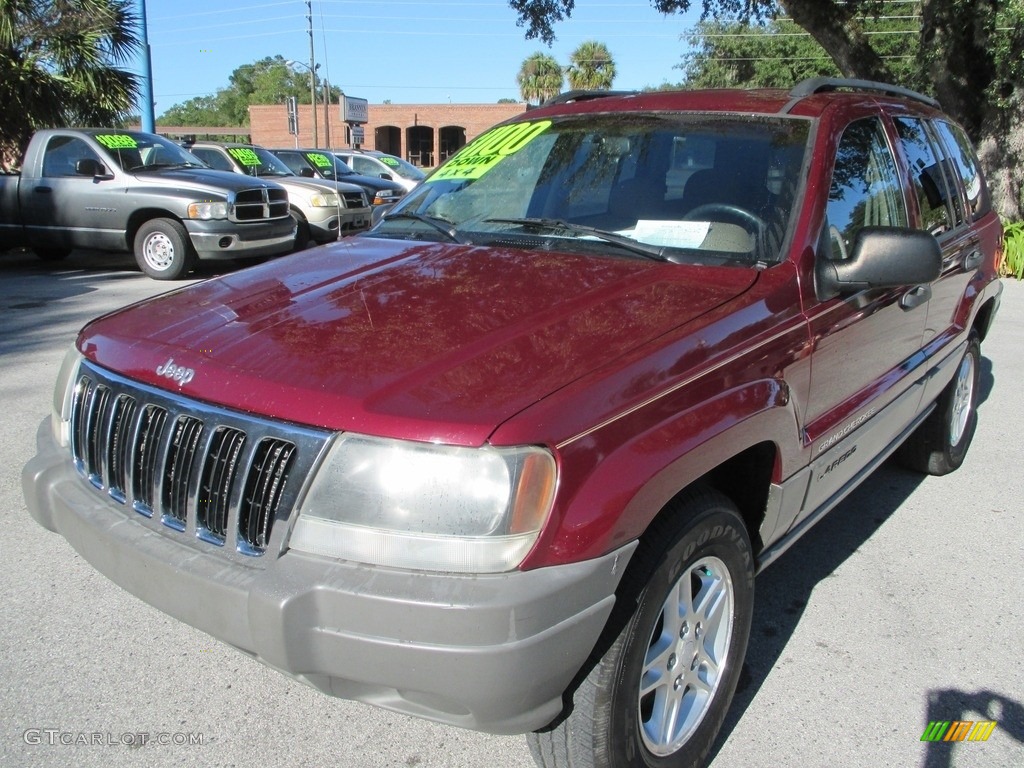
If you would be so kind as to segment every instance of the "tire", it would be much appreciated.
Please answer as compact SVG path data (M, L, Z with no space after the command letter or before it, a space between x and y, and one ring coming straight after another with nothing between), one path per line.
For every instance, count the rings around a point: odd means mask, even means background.
M901 464L910 469L931 475L945 475L958 469L963 463L977 426L977 402L980 374L980 340L976 332L972 332L968 340L967 348L954 376L938 398L935 409L899 449L897 456Z
M304 250L309 247L312 239L310 227L307 220L299 213L292 211L291 214L296 223L296 235L294 243L294 251L298 252Z
M43 261L49 263L61 261L68 257L71 253L71 249L59 248L34 248L33 251L38 258Z
M742 518L730 500L715 491L699 489L672 504L644 536L618 594L614 612L576 691L568 713L550 727L527 736L533 758L541 768L678 768L702 765L718 734L735 691L747 647L753 611L754 571L752 550Z
M134 239L134 253L137 264L144 273L157 280L175 280L185 277L192 269L197 257L187 232L182 224L174 219L158 218L147 221L139 228Z

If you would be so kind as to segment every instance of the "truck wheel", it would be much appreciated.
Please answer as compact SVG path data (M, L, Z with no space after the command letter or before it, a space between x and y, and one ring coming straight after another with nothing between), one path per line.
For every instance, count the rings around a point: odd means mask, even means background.
M71 253L71 249L59 248L34 248L33 251L38 258L45 262L55 262L60 261L68 257Z
M969 338L967 348L955 375L938 399L934 410L900 448L897 455L899 462L910 469L932 475L944 475L956 470L962 465L975 432L977 423L977 396L980 373L980 340L976 332L972 332Z
M754 574L752 550L744 524L732 501L712 490L697 490L675 503L644 536L621 586L613 613L576 691L569 713L550 727L527 736L536 763L543 768L594 768L611 765L620 768L660 768L702 765L718 733L734 693L744 659L752 619Z
M140 269L150 277L160 280L173 280L183 278L192 268L197 256L184 226L174 219L160 218L145 222L139 229L134 240L134 254Z

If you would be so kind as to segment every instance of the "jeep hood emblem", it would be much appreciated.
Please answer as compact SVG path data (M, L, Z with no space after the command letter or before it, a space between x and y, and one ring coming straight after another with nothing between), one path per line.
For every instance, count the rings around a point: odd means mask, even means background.
M191 381L194 377L195 373L194 369L181 366L175 364L173 358L169 358L164 364L157 367L154 371L159 375L171 379L178 382L179 386L183 386Z

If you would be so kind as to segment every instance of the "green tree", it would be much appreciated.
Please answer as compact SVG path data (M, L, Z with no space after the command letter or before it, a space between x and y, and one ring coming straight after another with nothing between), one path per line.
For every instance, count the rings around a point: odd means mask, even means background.
M844 77L885 81L919 88L938 98L947 112L964 125L977 147L998 207L1005 217L1020 219L1024 210L1024 0L922 0L918 3L898 3L877 0L652 0L653 7L664 13L684 12L693 7L702 9L703 17L721 21L762 22L783 13L812 37L825 51ZM575 0L510 0L510 6L518 12L518 25L526 27L526 38L539 38L549 44L554 40L553 25L571 15ZM897 58L886 58L884 39L894 35L871 34L870 21L886 21L897 15L913 15L916 34L900 36L902 49Z
M602 43L592 40L581 43L570 56L570 63L566 70L566 74L571 88L575 90L610 90L616 74L615 64L609 49Z
M288 97L294 96L301 103L310 104L310 78L308 68L292 67L282 55L275 55L236 68L229 77L229 85L218 90L215 94L196 97L170 108L158 118L158 122L167 125L222 126L249 126L248 106L255 104L268 104L281 103ZM314 74L318 100L320 104L324 94L323 81ZM342 94L338 87L330 87L331 103L336 103Z
M539 103L560 93L563 85L563 70L554 58L542 52L536 52L523 61L516 79L523 101L528 102L534 101Z
M1 0L0 5L0 130L0 164L5 170L18 163L33 131L47 127L118 124L132 111L139 89L138 78L121 67L132 61L139 48L138 21L132 0Z

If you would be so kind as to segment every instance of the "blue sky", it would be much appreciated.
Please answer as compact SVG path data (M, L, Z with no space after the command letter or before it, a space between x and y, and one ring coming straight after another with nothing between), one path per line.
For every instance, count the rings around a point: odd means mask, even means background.
M319 74L351 96L367 99L371 103L494 103L503 98L519 98L515 77L523 60L538 50L548 53L565 66L572 51L584 40L602 41L611 51L619 73L613 86L618 89L636 89L681 80L679 64L686 45L681 36L694 26L700 14L665 16L656 12L647 0L624 2L578 0L572 18L555 26L557 40L551 48L536 40L525 40L524 29L516 26L516 15L504 0L443 0L439 2L340 0L312 0L314 42ZM308 64L309 46L305 0L146 0L156 116L191 97L212 94L226 85L234 68L276 54Z

